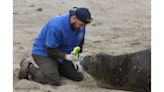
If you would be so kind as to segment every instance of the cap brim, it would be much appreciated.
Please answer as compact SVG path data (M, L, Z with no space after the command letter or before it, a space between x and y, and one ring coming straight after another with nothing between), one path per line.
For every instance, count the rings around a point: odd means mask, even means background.
M74 13L77 11L73 10L69 10L69 13L71 16L76 14Z

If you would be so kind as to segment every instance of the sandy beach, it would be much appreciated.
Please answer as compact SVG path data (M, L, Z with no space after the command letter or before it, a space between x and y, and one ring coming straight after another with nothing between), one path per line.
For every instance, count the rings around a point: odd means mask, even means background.
M13 44L14 48L13 49L13 84L14 92L128 92L126 91L102 88L98 86L93 78L88 74L84 72L85 77L83 81L79 82L75 82L65 78L64 77L62 81L62 85L58 87L56 86L45 85L37 83L32 81L26 80L19 80L17 79L20 61L24 58L32 61L31 53L32 45L36 37L43 26L49 19L53 17L58 15L62 15L68 12L68 10L75 6L80 7L85 7L89 8L92 13L93 19L94 19L93 23L89 24L87 27L87 32L85 38L84 53L89 55L90 54L105 53L113 55L117 55L122 54L135 52L143 49L151 47L151 5L150 0L13 0L13 35L14 33Z

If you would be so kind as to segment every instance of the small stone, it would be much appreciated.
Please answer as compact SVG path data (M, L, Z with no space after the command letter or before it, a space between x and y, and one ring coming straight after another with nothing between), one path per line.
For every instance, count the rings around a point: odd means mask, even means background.
M133 43L129 44L131 45L138 45L142 43L139 42L135 42Z
M43 92L52 92L50 90L46 90Z
M97 25L102 25L102 23L98 22Z
M66 4L63 2L61 2L61 4Z
M21 44L21 42L15 42L12 44L17 45Z
M59 16L63 14L59 13L58 16L59 14Z
M92 26L98 26L103 24L99 22L97 23L93 23Z
M111 54L115 54L116 53L112 51Z
M42 8L38 8L37 11L42 11Z
M17 12L13 12L13 14L20 14Z
M99 43L103 41L101 41L93 41L93 43Z
M27 12L23 14L29 14Z
M19 50L24 50L24 47L23 46L19 46Z
M101 10L105 10L101 8L100 10L103 11Z
M35 7L35 5L30 5L30 7Z
M97 26L94 22L92 25L93 26Z
M49 90L47 90L47 92L52 92Z

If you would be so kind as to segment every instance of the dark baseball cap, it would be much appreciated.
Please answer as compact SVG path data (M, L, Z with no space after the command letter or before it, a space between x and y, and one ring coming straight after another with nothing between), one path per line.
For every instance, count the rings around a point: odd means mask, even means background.
M71 16L74 15L81 21L86 24L91 23L93 20L91 16L91 14L89 10L87 8L81 7L80 8L74 7L73 9L69 10L69 13Z

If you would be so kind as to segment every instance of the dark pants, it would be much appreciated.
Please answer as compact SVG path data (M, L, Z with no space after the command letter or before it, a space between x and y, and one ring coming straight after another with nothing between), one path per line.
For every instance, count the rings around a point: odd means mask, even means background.
M82 73L79 72L75 70L73 65L72 62L68 62L62 63L62 64L55 60L50 59L52 58L46 57L37 56L32 55L32 56L34 60L38 66L40 68L33 67L35 66L31 64L29 67L29 72L32 77L34 81L44 84L56 85L60 85L61 80L60 77L61 76L63 76L70 79L75 81L79 81L83 80L84 77L83 77Z

